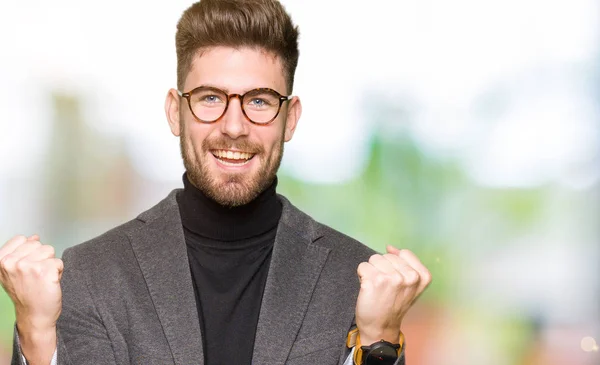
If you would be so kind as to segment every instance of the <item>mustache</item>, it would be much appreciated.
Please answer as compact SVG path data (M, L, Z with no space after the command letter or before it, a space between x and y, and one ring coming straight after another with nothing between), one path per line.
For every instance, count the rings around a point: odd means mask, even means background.
M233 139L225 137L218 138L206 139L202 142L202 147L204 151L215 150L238 150L255 154L264 152L263 148L260 144L252 142L247 139Z

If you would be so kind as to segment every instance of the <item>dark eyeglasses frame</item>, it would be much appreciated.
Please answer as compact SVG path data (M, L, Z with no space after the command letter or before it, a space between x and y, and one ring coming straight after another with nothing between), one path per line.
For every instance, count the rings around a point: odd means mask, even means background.
M228 94L221 89L209 86L199 86L188 92L182 92L177 90L179 96L187 99L187 103L190 111L196 120L202 123L209 124L215 123L222 119L228 109L231 99L235 97L239 99L242 112L246 119L250 122L256 125L265 126L271 124L276 119L280 112L283 102L291 100L291 95L289 96L282 95L273 89L267 88L258 88L252 89L243 94ZM279 98L279 103L278 110L274 117L267 122L259 123L250 119L246 113L243 106L243 99L247 94L256 91L269 91L275 93ZM195 91L203 88L206 89L211 89L222 93L227 96L226 106L221 116L213 121L205 121L196 116L191 105L191 96Z

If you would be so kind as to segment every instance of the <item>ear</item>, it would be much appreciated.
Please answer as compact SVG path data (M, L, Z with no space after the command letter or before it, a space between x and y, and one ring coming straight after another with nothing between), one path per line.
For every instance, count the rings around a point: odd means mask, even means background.
M166 115L171 131L175 136L179 137L181 133L181 129L183 126L181 125L179 109L180 105L180 98L178 92L174 89L170 89L166 97L165 104L165 111Z
M299 97L295 96L288 102L289 106L287 112L287 116L285 128L285 133L284 138L285 142L289 142L292 138L299 120L301 116L302 112L302 106Z

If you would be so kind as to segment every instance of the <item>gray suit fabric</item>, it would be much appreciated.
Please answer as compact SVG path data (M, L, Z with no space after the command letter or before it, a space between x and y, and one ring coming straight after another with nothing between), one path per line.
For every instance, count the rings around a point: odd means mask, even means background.
M63 257L65 268L61 282L63 293L63 308L58 324L58 365L106 364L183 365L204 363L201 335L185 242L176 196L182 190L175 190L162 201L133 220L89 241L65 250ZM346 335L353 323L355 305L359 287L356 270L359 263L368 259L374 252L357 241L315 221L295 207L284 196L278 196L284 207L278 227L257 327L252 365L290 364L315 364L326 365L343 364L349 353L345 345ZM21 364L19 349L15 342L12 365Z

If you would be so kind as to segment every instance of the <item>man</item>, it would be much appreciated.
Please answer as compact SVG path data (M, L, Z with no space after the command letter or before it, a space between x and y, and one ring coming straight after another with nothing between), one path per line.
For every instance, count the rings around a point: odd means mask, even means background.
M297 31L285 9L275 0L204 0L191 6L180 19L176 34L178 90L169 90L164 107L172 133L179 137L185 169L184 190L177 190L139 217L90 241L66 250L62 260L55 258L53 247L40 244L38 236L12 238L0 250L0 280L16 306L14 364L218 364L404 364L404 344L401 326L404 315L431 280L429 272L410 251L388 247L386 255L377 255L360 243L311 219L275 191L284 142L291 140L302 111L299 97L290 96L298 58Z

